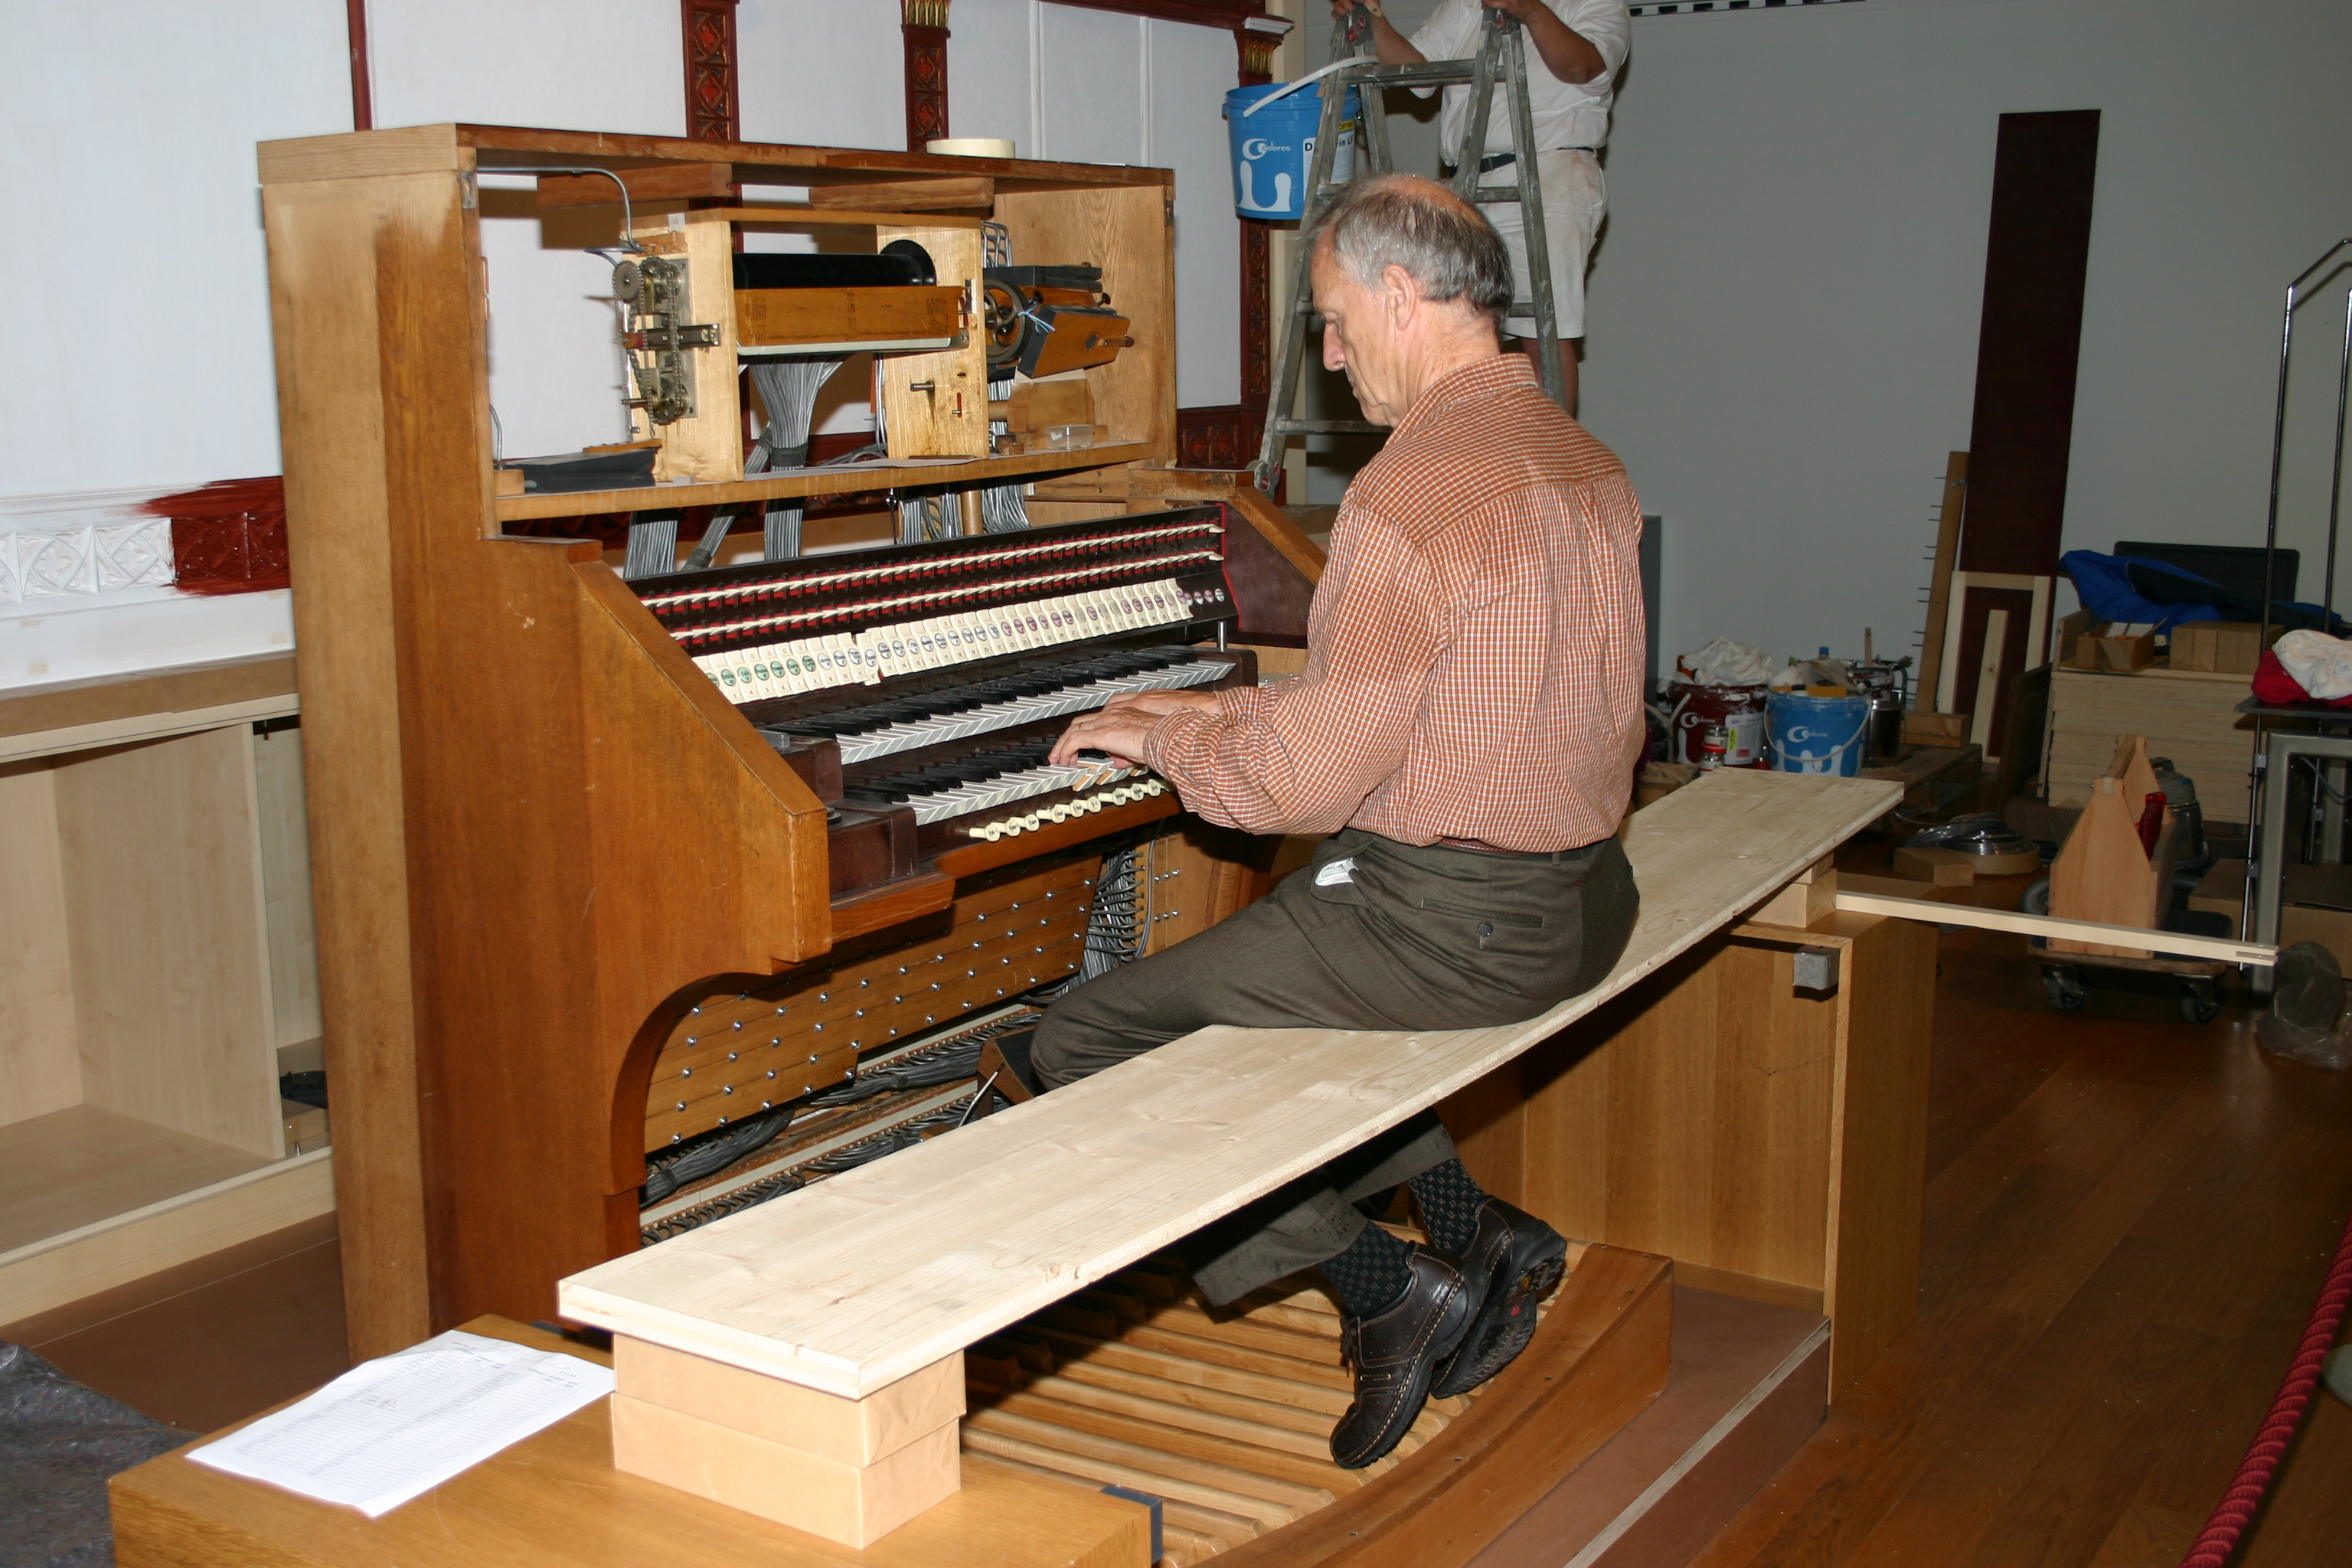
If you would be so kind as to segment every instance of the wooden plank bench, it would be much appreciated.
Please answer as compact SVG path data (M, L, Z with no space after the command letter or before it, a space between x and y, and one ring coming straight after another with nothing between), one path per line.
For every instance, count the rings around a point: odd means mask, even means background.
M1420 1034L1207 1029L1028 1105L564 1280L562 1313L616 1334L615 1464L859 1546L954 1491L964 1348L1159 1250L1417 1112L1507 1079L1518 1058L1672 967L1710 964L1728 929L1894 805L1898 787L1876 781L1725 771L1636 815L1625 840L1644 900L1637 933L1609 981L1538 1018L1509 1026ZM1834 1308L1838 1205L1865 1201L1837 1184L1847 1025L1842 1012L1784 1082L1819 1083L1829 1121L1804 1132L1806 1205L1795 1230L1811 1255L1788 1296ZM1916 1259L1916 1171L1892 1200ZM1823 943L1852 948L1874 919L1833 915ZM1816 940L1805 931L1751 926L1748 940L1791 949ZM1898 1066L1902 1098L1924 1081L1924 1048ZM1714 1268L1719 1289L1741 1273Z

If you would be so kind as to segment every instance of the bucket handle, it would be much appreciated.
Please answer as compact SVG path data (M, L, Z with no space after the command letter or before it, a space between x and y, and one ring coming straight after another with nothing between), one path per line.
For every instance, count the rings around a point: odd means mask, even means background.
M1243 111L1241 118L1249 118L1265 106L1284 97L1329 73L1360 63L1360 57L1351 57L1329 64L1282 86L1277 90L1257 100Z

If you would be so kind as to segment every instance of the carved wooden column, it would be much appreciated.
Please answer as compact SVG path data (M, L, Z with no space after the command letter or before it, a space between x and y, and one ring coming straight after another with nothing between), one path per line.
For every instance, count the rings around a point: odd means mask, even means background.
M922 152L929 141L949 137L948 52L950 0L902 0L902 33L904 41L905 96L908 151Z
M681 0L688 139L713 142L740 141L736 11L736 0Z
M1244 219L1240 224L1240 328L1241 402L1244 406L1238 467L1254 461L1261 444L1271 390L1270 350L1271 321L1269 230L1265 224ZM1245 26L1235 30L1239 55L1239 86L1261 85L1271 81L1274 58L1286 34L1254 31Z

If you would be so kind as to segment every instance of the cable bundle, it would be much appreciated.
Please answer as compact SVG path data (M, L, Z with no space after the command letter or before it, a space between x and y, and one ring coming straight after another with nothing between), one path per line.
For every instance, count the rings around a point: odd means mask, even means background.
M1025 530L1031 526L1021 485L1017 483L983 487L979 489L983 531L992 534Z
M837 359L782 358L758 359L749 363L750 375L769 419L746 459L745 475L804 466L816 399L821 388L844 362ZM796 558L801 554L803 506L796 500L772 501L764 517L763 557L771 561Z
M630 580L669 574L677 570L677 518L674 513L666 517L644 518L628 525L623 576Z

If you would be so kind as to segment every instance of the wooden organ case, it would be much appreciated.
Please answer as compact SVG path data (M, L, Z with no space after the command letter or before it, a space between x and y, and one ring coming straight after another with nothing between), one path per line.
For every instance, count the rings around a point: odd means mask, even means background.
M1232 476L1174 471L1172 262L1165 171L441 125L266 144L262 153L350 1331L354 1355L378 1355L483 1312L547 1318L559 1278L776 1190L776 1175L702 1187L659 1163L798 1112L768 1155L843 1163L920 1124L941 1041L965 1051L1013 998L1077 969L1107 845L1129 846L1119 894L1155 945L1200 929L1263 889L1260 844L1202 826L1146 776L1051 776L1039 753L1070 712L1133 685L1213 687L1256 679L1249 637L1295 645L1321 552ZM944 348L877 356L890 458L879 466L744 478L732 290L723 271L697 271L696 316L718 322L717 347L695 356L696 413L660 428L659 485L578 494L505 494L492 464L479 174L551 166L606 168L648 193L693 164L703 190L740 182L811 187L813 205L694 210L640 197L630 215L645 250L720 268L740 226L849 225L926 243L945 285L977 298L983 208L1024 258L1097 266L1133 343L1085 374L1105 440L1091 449L989 457L982 333L960 331ZM752 529L767 500L1034 481L1032 530L625 581L588 523L667 508L741 508ZM911 212L950 173L960 213ZM886 312L863 336L908 331Z

